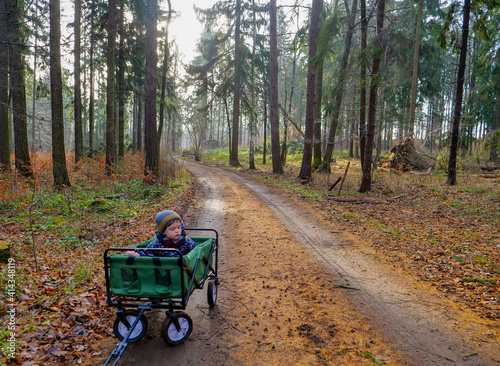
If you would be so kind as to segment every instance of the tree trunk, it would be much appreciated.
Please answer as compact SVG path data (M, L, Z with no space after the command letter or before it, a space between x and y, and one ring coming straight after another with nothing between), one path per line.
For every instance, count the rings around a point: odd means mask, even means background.
M266 165L267 147L267 119L268 114L267 112L268 100L267 102L268 93L263 92L263 96L264 95L263 99L264 109L263 132L263 165ZM266 79L265 76L264 79Z
M307 79L306 115L305 137L302 162L299 174L299 179L308 181L311 179L312 171L312 149L314 133L314 121L315 99L315 82L316 84L315 70L313 60L317 53L317 40L319 32L319 22L322 0L312 0L311 21L309 39L308 64Z
M360 154L361 166L363 166L366 140L366 77L367 59L366 55L367 49L367 36L368 20L366 17L366 0L360 0L361 22L361 64L360 71L360 106L359 129L359 138Z
M255 5L255 0L252 0L253 16L253 36L252 55L251 78L251 113L249 130L250 134L249 149L249 169L255 170L256 169L254 157L254 144L255 134L256 118L255 85L255 53L257 38L256 10Z
M236 16L235 25L235 43L234 47L235 51L234 62L234 90L232 132L232 147L230 153L230 159L229 164L234 167L240 166L238 155L239 133L240 103L240 96L241 66L241 34L240 26L241 16L241 0L236 0L235 18Z
M81 0L74 0L75 4L75 17L74 28L75 32L74 55L74 109L75 141L75 163L78 163L83 155L83 138L82 115L81 85L80 74L81 69L80 65L81 43Z
M457 81L455 97L450 150L450 154L448 167L447 182L448 185L456 185L456 171L458 147L459 135L459 127L460 123L463 93L464 78L466 65L467 48L469 29L470 8L471 0L465 0L463 11L463 26L459 60L457 76Z
M117 77L118 85L118 157L123 159L125 151L124 141L125 121L125 70L126 66L125 59L125 48L124 9L124 4L122 1L120 5L119 22L119 34L120 38L118 56L118 73Z
M330 162L332 158L334 146L334 143L338 122L347 75L348 62L351 44L355 23L355 18L357 10L357 0L353 0L351 14L345 39L343 55L337 84L335 90L335 103L333 107L333 114L330 126L326 150L324 155L324 159L321 170L325 172L330 172Z
M162 71L161 94L160 100L159 123L159 128L158 135L161 136L164 124L164 118L165 104L166 92L167 76L169 65L169 57L170 59L169 47L168 34L172 11L171 8L171 1L167 0L168 4L168 9L167 22L165 30L165 39L164 44L165 52L163 61L162 66Z
M322 119L322 100L324 59L324 56L329 45L329 40L325 40L318 45L320 49L317 51L320 55L315 68L315 96L314 119L314 129L313 136L314 134L313 151L313 167L316 169L320 168L322 161L322 154L323 150L322 141L322 130L323 126ZM318 28L321 28L324 19L323 0L322 0L320 6L320 15ZM335 4L335 13L337 8L337 1ZM295 65L295 59L296 55L294 53L294 67ZM291 110L289 110L289 114L291 114Z
M61 35L60 22L60 0L50 0L50 68L51 90L51 105L52 127L52 155L54 182L55 188L59 188L69 187L70 185L66 164L64 136L64 126L63 109L61 59L60 42Z
M360 187L358 191L361 193L365 193L371 189L372 178L371 174L372 170L374 138L376 120L377 104L377 94L378 84L380 79L379 74L380 67L383 51L382 35L385 9L385 0L379 0L377 3L377 8L376 49L373 58L372 75L370 85L370 93L369 102L368 121L366 135L366 139L365 152L362 170L362 178Z
M313 166L316 168L320 168L322 161L322 146L321 142L322 124L322 99L323 77L323 72L324 60L322 59L318 61L318 65L316 73L315 98L314 125L314 134L313 157Z
M279 121L278 98L278 70L277 47L277 25L276 0L270 0L270 84L269 109L271 128L271 140L272 158L273 174L283 174L283 169L282 162L280 156Z
M11 169L9 138L10 134L9 129L9 118L8 109L9 111L8 85L9 81L8 74L9 63L8 36L7 32L0 32L0 171L7 171ZM0 2L0 29L7 29L7 2Z
M424 0L418 0L418 9L416 23L415 40L414 49L412 79L410 108L409 125L409 136L413 136L414 132L415 118L416 102L418 91L417 92L418 78L419 54L421 35L421 26L422 20L423 4Z
M15 0L7 0L8 33L10 44L17 46L9 48L10 78L14 134L15 168L22 175L26 177L31 177L32 175L27 135L26 101L24 73L24 62L22 58L21 49L20 45L22 45L20 25L22 21L20 15L20 8L21 4Z
M107 30L108 34L107 57L107 75L106 98L106 149L105 170L105 174L109 176L114 173L115 162L116 158L115 137L115 58L116 36L116 0L109 0L108 7L108 22Z
M155 177L158 177L159 167L159 139L157 135L156 120L156 89L157 51L157 0L148 0L148 17L146 41L146 70L145 117L145 175L151 174Z
M33 77L32 100L32 130L31 153L33 158L35 151L35 145L36 137L35 132L36 120L35 115L36 117L36 105L37 73L36 74L37 69L37 65L38 45L37 29L36 20L32 22L33 24L35 36L35 41L33 53ZM35 11L35 19L39 18L38 17L38 1L36 0L34 5Z
M89 82L90 86L89 99L89 108L88 112L89 124L89 157L92 157L94 152L94 89L94 47L95 43L94 38L94 14L95 0L92 0L92 5L90 27L91 27L90 34L90 46L89 63L90 73Z

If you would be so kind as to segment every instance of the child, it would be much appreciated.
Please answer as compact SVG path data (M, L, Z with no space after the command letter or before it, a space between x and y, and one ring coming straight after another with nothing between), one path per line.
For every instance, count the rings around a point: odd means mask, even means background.
M174 211L167 210L158 213L156 216L156 223L158 228L158 232L156 238L152 242L148 244L146 248L166 248L177 249L184 255L188 254L196 245L194 241L186 235L184 228L184 224L180 216ZM175 252L169 251L153 251L141 250L139 251L127 251L126 254L134 256L149 256L172 257L176 257L179 255Z

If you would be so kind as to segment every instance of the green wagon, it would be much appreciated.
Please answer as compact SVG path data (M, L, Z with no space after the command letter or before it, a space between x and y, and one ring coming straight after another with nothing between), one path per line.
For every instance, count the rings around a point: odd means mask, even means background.
M185 231L199 231L209 233L207 237L191 237L197 244L195 248L186 255L182 255L178 250L165 248L154 249L149 247L147 251L171 252L176 253L176 257L154 257L145 256L137 257L124 255L126 251L134 250L139 251L143 250L153 239L144 242L133 248L109 248L104 253L104 260L106 287L106 300L109 306L117 307L117 315L113 327L114 334L121 341L115 348L105 365L115 358L114 366L129 343L139 341L146 333L148 325L145 312L154 309L166 309L166 317L161 328L161 336L168 345L174 346L183 343L191 333L193 324L191 318L184 311L194 290L204 288L207 284L207 300L211 309L216 305L218 280L217 275L218 249L218 232L212 229L204 229L190 228Z

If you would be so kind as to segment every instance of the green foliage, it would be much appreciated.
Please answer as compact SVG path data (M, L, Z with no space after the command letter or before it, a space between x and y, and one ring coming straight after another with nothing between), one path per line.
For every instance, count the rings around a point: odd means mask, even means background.
M125 182L124 182L117 185L116 189L116 193L122 193L126 195L129 199L136 200L155 200L162 196L165 192L165 188L160 184L145 184L142 179L137 179Z

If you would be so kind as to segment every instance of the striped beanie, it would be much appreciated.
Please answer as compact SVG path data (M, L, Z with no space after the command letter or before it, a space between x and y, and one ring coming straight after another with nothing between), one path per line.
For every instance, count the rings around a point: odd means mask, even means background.
M164 232L167 225L167 224L173 220L177 219L182 221L180 215L173 211L169 210L159 212L156 216L156 220L155 220L158 227L159 232L162 233Z

